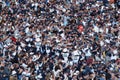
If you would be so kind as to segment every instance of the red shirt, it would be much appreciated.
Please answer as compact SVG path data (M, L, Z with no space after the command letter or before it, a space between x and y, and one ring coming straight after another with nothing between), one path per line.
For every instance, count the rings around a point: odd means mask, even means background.
M14 42L16 42L16 38L15 37L11 37L11 40Z
M111 4L115 2L115 0L109 0L109 4L110 2Z
M87 60L87 64L92 64L94 60L92 59L94 58L88 58Z
M83 32L83 28L84 29L82 25L78 26L78 29L80 33Z

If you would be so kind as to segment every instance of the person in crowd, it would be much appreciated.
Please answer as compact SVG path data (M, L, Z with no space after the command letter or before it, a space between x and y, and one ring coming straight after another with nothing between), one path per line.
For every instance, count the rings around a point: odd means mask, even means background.
M0 0L0 80L120 80L120 4L120 0Z

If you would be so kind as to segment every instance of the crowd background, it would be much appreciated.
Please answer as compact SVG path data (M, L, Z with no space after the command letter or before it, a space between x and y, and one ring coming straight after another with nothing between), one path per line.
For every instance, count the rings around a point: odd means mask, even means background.
M0 80L58 80L120 80L120 4L119 0L108 0L110 1L104 0L0 0Z

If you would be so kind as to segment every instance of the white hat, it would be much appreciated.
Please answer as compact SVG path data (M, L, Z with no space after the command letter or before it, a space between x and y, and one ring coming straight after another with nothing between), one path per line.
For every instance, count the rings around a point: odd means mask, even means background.
M106 43L110 43L110 40L106 39L105 41Z
M39 79L43 78L42 77L40 73L37 77Z
M60 42L57 38L56 41L58 44Z
M78 74L79 74L79 73L78 69L75 73Z
M77 76L77 73L72 74L76 76Z
M68 50L69 49L65 48L64 47L63 52L68 52Z
M36 41L39 42L40 40L40 38L36 38Z
M30 51L30 55L33 55L35 53L31 52Z
M14 69L14 71L12 71L12 75L15 75L17 73Z
M26 42L30 41L30 38L28 38L24 40L28 41Z
M64 12L66 12L66 9L64 8L61 10Z
M15 52L11 55L15 56L16 54L16 52Z
M24 47L25 47L25 45L22 41L21 43L21 46Z
M27 68L27 66L24 62L22 65L22 67Z
M113 71L113 68L111 66L110 70Z
M4 46L5 48L8 47L6 44Z

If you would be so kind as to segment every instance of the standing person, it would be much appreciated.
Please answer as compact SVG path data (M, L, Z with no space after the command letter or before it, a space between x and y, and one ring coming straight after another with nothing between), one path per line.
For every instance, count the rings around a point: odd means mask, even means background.
M108 70L107 68L106 70L106 80L111 80L111 76L112 77L109 71Z
M2 10L2 0L0 0L0 14Z

